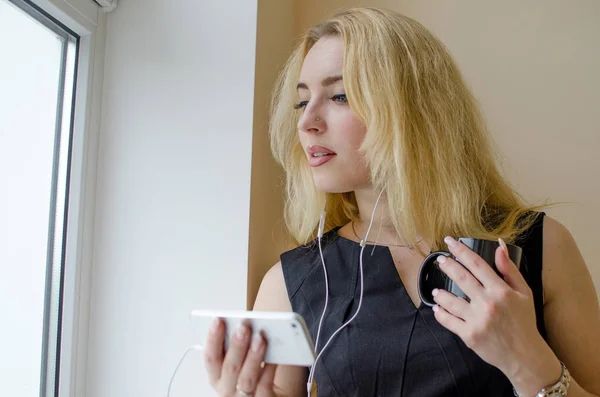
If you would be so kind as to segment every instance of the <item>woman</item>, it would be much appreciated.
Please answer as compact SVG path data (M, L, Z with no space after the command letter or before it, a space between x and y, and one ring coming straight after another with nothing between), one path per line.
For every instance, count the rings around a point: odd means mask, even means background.
M526 205L500 176L482 118L453 60L441 43L419 23L396 13L376 9L348 9L310 30L287 63L278 83L271 116L272 150L287 175L286 222L300 246L289 252L266 274L256 300L255 311L296 311L304 316L321 352L308 386L322 396L533 396L553 386L557 395L582 396L600 395L600 339L600 312L596 292L585 264L569 232L559 222ZM223 351L224 325L216 320L204 354L210 382L221 396L305 396L309 374L307 368L260 366L267 343L260 337L250 341L250 330L241 327L227 352ZM468 294L469 302L444 291L436 291L434 310L419 303L416 278L425 253L446 248L464 264L440 259L440 268ZM501 278L473 252L449 236L467 236L501 241L495 259ZM525 264L520 271L505 253L504 240L522 246ZM320 238L319 218L326 205L325 234ZM363 255L361 240L369 244Z

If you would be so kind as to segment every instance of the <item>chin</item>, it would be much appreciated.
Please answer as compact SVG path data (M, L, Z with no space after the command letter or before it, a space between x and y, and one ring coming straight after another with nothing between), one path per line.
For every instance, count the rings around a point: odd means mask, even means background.
M338 177L321 175L313 175L313 180L317 189L320 191L327 193L345 193L350 192L355 190L356 184Z

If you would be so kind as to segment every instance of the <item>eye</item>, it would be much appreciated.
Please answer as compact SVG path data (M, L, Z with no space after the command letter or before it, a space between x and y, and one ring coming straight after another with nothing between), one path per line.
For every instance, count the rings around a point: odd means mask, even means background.
M306 107L308 103L308 101L302 101L295 105L294 104L294 109L298 110Z
M340 104L344 104L348 102L347 99L346 94L339 94L331 97L331 99L335 102Z

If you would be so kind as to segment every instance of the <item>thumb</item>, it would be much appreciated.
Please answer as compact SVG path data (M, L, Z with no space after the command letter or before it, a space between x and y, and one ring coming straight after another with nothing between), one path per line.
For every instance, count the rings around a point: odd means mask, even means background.
M498 241L500 245L495 252L495 263L498 270L504 277L505 282L513 289L524 294L529 295L530 293L530 289L514 262L509 258L508 249L503 239L499 238Z

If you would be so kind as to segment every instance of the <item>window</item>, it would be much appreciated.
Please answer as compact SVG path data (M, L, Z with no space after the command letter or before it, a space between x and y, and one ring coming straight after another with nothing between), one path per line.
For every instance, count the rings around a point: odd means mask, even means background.
M0 305L2 316L0 331L0 381L3 395L26 397L56 395L61 341L60 334L66 227L68 208L73 109L78 37L34 5L22 0L0 0L0 106L0 250Z

